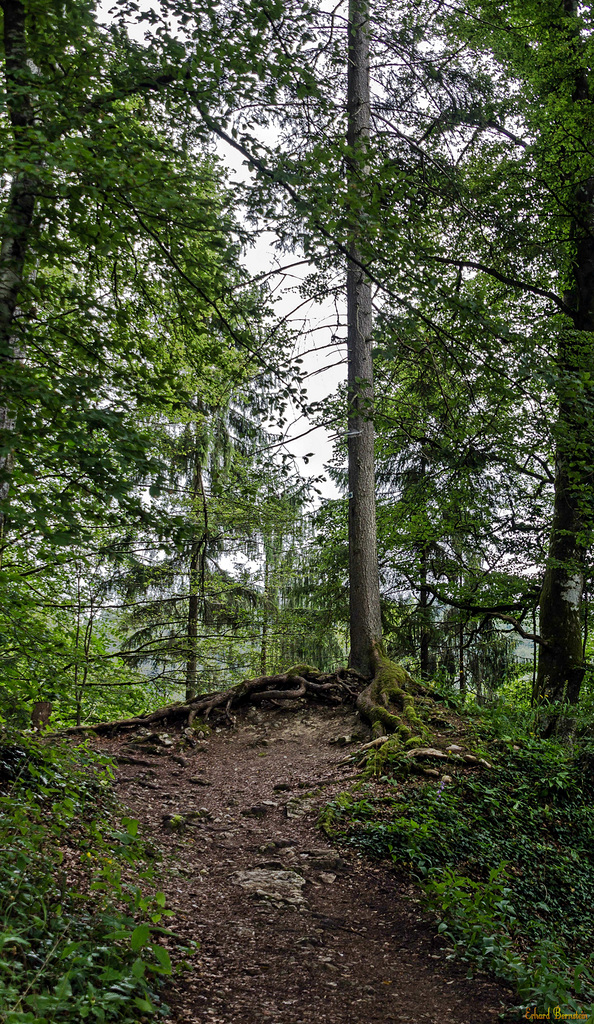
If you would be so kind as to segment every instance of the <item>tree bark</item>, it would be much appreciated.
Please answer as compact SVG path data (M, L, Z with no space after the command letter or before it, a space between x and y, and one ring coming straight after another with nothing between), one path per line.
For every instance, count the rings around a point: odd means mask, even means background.
M420 548L419 555L419 565L420 583L419 594L420 628L419 652L420 656L420 679L427 680L430 676L430 666L429 661L431 632L430 627L430 612L429 608L430 594L428 587L429 551L427 544L423 544ZM422 457L420 469L420 479L422 487L422 502L426 503L426 493L425 480L427 473L426 461Z
M193 456L194 460L192 492L195 505L201 499L204 528L201 536L194 536L189 568L187 631L188 655L186 663L186 700L191 700L196 696L198 687L197 644L200 598L200 590L204 601L205 591L206 551L208 540L208 510L202 474L202 468L196 451ZM197 509L195 513L198 518Z
M459 687L460 696L465 699L467 694L466 677L464 655L464 621L461 616L458 628L458 665Z
M580 233L584 234L576 243L573 271L575 286L565 299L574 311L572 317L575 330L562 338L558 353L558 364L560 400L558 413L554 510L548 554L539 607L541 642L534 698L537 703L557 701L577 702L585 670L582 635L585 559L592 536L594 522L592 469L594 454L592 441L591 406L594 396L590 376L594 353L594 178L582 188L582 208L587 219ZM574 231L581 230L577 222Z
M594 388L591 377L594 351L594 177L581 174L579 168L572 170L578 181L570 211L570 239L574 246L571 264L565 271L572 284L564 299L570 310L574 331L562 333L557 356L559 403L556 436L555 498L550 542L539 608L541 643L534 698L540 704L556 701L577 702L585 670L582 635L584 581L586 555L593 536L594 518L593 478L594 450L592 419ZM583 107L588 104L592 115L588 56L581 39L577 0L563 0L563 34L569 50L576 59L572 103ZM546 727L550 730L556 726L552 719ZM570 66L564 55L564 70ZM583 139L585 153L589 140Z
M3 376L11 376L15 365L22 361L23 355L18 338L14 336L14 317L22 287L30 234L35 206L37 184L31 173L17 172L13 178L8 201L3 215L2 236L0 243L0 358L9 372ZM17 156L24 153L30 165L34 158L26 152L29 144L29 130L34 126L34 112L30 94L31 71L27 59L26 19L24 4L18 0L0 0L0 7L3 13L3 36L5 59L4 75L9 114ZM0 402L0 504L5 505L8 496L13 464L13 439L16 421L10 395L5 392ZM0 546L5 532L6 512L0 507Z
M430 592L427 585L429 561L428 556L428 548L424 545L420 551L419 567L420 571L419 605L420 619L419 655L420 665L420 678L426 680L430 678L430 642L431 638L430 617Z
M197 645L199 610L198 572L200 564L200 558L201 542L197 542L194 546L191 556L189 570L189 589L187 625L188 655L186 663L186 700L192 700L197 694Z
M585 549L576 540L581 531L579 501L570 484L566 463L557 457L554 514L546 568L540 601L540 633L542 640L539 653L535 695L535 703L558 701L577 702L584 674L584 663L582 641L582 605Z
M373 647L381 638L381 622L377 549L375 498L373 400L372 321L371 284L361 267L361 256L358 241L362 232L358 223L357 197L368 172L365 163L370 129L369 45L369 14L366 0L350 0L348 34L347 141L349 152L347 167L350 208L353 224L348 249L347 279L348 355L348 418L349 548L350 666L367 677L373 674Z
M263 601L262 607L263 611L260 656L260 675L264 677L267 673L268 653L268 636L269 614L269 559L268 552L265 544L264 590Z

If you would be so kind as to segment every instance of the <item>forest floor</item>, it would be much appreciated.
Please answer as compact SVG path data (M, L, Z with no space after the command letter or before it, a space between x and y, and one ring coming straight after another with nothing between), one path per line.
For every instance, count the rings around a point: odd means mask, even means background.
M466 979L466 969L446 959L447 950L437 936L435 923L419 904L420 891L389 866L363 859L357 853L333 848L315 823L319 808L353 781L353 766L344 763L345 750L334 741L361 728L352 709L299 706L267 710L252 708L240 718L236 729L216 731L191 750L178 751L179 731L162 729L159 742L142 737L93 740L93 747L118 758L117 788L122 802L141 823L144 836L160 849L167 869L161 886L175 915L166 923L178 936L201 943L190 972L176 974L161 995L171 1009L171 1024L414 1024L488 1024L514 1001L509 988L484 978Z

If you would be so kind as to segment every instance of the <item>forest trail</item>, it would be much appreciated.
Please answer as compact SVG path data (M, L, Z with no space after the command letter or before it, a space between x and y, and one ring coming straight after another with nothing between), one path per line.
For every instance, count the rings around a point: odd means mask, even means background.
M418 891L387 866L369 863L352 852L334 849L316 825L317 809L352 780L353 768L341 763L346 750L331 741L361 728L352 709L301 706L275 710L250 709L234 730L218 730L189 752L176 750L181 734L171 729L160 732L161 742L134 734L134 739L98 740L92 745L119 758L117 786L122 801L162 852L171 871L162 886L175 915L168 926L185 939L200 942L192 973L177 973L162 995L172 1010L171 1024L455 1024L484 1024L495 1021L512 996L505 987L485 980L466 980L464 968L448 963L433 922L418 904ZM191 816L184 824L175 816Z

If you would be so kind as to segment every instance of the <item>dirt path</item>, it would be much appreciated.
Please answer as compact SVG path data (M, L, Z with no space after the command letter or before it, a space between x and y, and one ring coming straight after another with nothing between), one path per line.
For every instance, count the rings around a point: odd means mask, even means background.
M171 1024L401 1024L480 1024L496 1021L511 993L493 982L466 979L464 970L447 962L430 920L417 906L415 890L389 870L332 848L315 824L317 806L341 790L351 770L339 764L345 751L328 741L357 729L356 719L350 710L298 707L290 710L251 710L235 732L218 732L176 762L175 748L164 747L162 755L137 754L151 766L121 765L118 787L122 800L147 828L172 868L164 889L176 914L171 926L185 937L202 943L192 972L177 976L163 997L172 1008ZM99 747L108 752L122 751L122 741L102 741ZM176 833L176 815L198 814Z

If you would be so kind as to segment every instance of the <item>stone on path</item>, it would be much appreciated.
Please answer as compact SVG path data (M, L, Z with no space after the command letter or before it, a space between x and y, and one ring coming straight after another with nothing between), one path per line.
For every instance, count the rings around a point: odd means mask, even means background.
M285 814L287 818L301 818L316 807L316 801L308 797L292 797L287 802L285 806Z
M305 901L301 890L305 883L305 878L293 871L262 868L257 868L237 872L231 877L234 882L255 895L278 905L287 904L294 906L302 905Z

